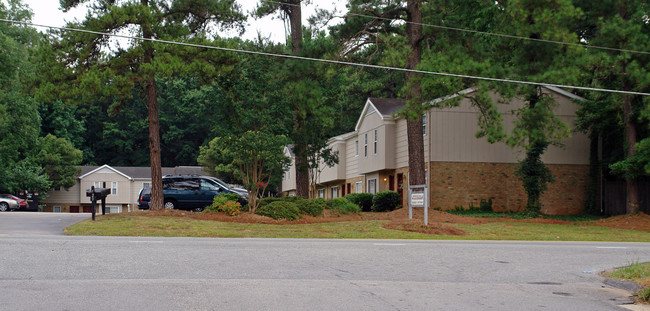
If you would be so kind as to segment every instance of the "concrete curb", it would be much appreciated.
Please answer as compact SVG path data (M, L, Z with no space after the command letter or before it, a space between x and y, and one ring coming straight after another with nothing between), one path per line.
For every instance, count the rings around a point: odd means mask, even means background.
M609 278L605 278L603 282L604 284L631 292L633 294L635 293L642 288L640 285L634 282L630 281L626 281Z

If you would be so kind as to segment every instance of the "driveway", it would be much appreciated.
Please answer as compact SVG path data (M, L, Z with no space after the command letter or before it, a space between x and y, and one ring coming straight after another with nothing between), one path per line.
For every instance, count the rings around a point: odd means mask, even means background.
M68 213L49 213L27 212L2 212L0 215L0 236L33 235L64 235L63 229L71 225L91 217L91 213L82 213L78 214Z

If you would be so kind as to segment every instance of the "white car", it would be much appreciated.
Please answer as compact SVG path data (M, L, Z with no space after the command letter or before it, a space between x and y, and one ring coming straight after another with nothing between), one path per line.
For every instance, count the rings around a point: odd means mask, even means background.
M19 205L17 201L16 200L4 198L0 198L0 212L15 210L19 208Z

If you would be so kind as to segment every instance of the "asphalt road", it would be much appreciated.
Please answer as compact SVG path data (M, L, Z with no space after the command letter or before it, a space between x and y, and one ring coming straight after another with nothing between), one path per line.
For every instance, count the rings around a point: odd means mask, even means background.
M630 302L628 292L605 285L598 272L635 261L650 261L650 243L507 242L366 240L253 239L86 237L9 233L0 236L0 310L330 310L623 310L617 305Z

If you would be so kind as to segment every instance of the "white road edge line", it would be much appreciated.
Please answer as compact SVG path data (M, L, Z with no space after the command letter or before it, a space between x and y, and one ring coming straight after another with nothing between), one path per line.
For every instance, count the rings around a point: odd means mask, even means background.
M627 247L595 247L598 249L627 249Z
M390 243L373 243L373 245L378 246L403 246L407 244Z
M129 243L163 243L163 241L129 241Z

